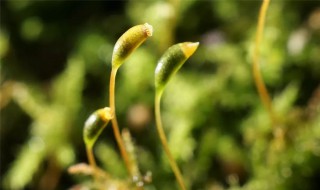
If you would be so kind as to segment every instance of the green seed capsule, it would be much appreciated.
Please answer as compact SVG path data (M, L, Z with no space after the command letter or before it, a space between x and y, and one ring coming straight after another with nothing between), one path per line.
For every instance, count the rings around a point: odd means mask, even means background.
M196 50L199 44L198 42L193 43L191 42L186 42L182 43L176 44L170 47L163 55L158 62L158 64L155 71L155 86L158 91L162 90L167 83L170 79L181 67L184 63Z
M147 23L146 23L142 25L138 25L131 28L127 31L119 38L114 47L112 58L112 67L114 68L118 68L131 53L145 41L148 37L152 36L153 31L153 27Z
M83 136L86 146L90 147L91 148L103 130L112 118L113 116L109 107L107 107L97 110L92 114L89 117L86 121L84 127L83 132Z

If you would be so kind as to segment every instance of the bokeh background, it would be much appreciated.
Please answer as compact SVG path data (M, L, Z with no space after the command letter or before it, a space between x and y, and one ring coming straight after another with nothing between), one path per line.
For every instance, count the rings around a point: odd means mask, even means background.
M154 33L119 69L116 88L116 103L118 118L121 128L128 128L134 141L140 170L143 174L151 170L154 181L144 189L172 190L178 188L161 146L155 127L154 114L154 71L157 61L166 49L175 43L186 41L199 41L200 45L197 51L186 63L166 88L162 103L162 117L169 140L170 147L181 169L188 187L192 189L220 190L225 189L277 189L319 189L320 172L320 3L316 0L283 0L271 1L267 16L261 51L261 70L272 99L273 106L278 120L278 130L274 130L272 122L257 93L252 75L252 57L258 12L262 1L215 0L211 1L202 0L82 1L55 1L12 0L0 1L1 15L0 43L1 73L1 165L0 176L2 189L67 189L77 184L85 186L91 182L90 177L67 174L67 168L74 164L87 161L82 135L83 123L94 110L108 105L108 88L113 47L117 39L130 27L147 22L154 26ZM126 172L109 125L101 135L94 149L99 166L117 179L126 179Z

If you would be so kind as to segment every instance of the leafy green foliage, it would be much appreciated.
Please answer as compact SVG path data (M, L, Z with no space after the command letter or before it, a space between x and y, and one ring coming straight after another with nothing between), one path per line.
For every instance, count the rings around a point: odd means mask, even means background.
M31 127L31 133L29 139L21 149L21 152L13 163L13 167L9 170L7 175L4 179L5 187L12 189L20 189L27 185L45 160L49 162L56 162L57 172L61 173L64 168L74 162L75 156L75 152L71 144L70 138L73 131L72 123L75 123L76 115L79 113L81 98L80 94L82 90L84 75L84 63L80 57L73 57L69 59L66 70L58 77L53 81L52 95L52 99L48 101L42 100L36 96L43 92L37 91L33 92L26 84L18 83L12 83L12 97L19 106L28 113L33 120Z

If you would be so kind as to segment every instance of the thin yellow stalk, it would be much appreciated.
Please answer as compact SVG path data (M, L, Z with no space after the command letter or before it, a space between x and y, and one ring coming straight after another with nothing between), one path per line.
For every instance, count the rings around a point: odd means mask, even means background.
M157 92L155 98L155 113L156 125L158 133L165 152L167 156L171 167L179 184L179 185L182 190L186 190L185 184L184 184L182 175L172 155L170 151L162 124L161 119L160 107L160 103L162 92Z
M98 178L97 172L97 168L93 153L92 148L93 147L87 146L86 145L86 150L89 163L93 171L93 174L96 181Z
M265 19L267 10L269 6L270 0L264 0L261 7L258 20L258 26L256 36L254 52L253 57L253 74L255 83L261 100L268 111L273 124L275 124L275 118L271 100L270 96L262 78L260 70L260 63L259 65L260 57L260 48L262 37L262 36L264 29Z
M128 154L126 151L123 140L122 140L116 116L115 99L115 81L117 70L117 68L112 68L111 73L110 80L110 84L109 88L110 92L109 96L110 100L110 108L113 114L112 123L113 130L114 132L115 138L119 147L121 154L126 166L128 172L132 177L133 173L131 170L132 167L131 166Z

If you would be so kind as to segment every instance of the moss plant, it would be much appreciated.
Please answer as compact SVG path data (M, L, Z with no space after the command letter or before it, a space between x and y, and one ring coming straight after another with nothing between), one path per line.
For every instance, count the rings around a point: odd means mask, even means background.
M131 28L120 37L116 43L113 51L112 60L112 69L110 78L109 93L110 100L109 100L111 112L113 114L112 123L114 134L117 142L120 149L121 154L125 162L128 171L131 176L133 175L132 166L129 159L128 155L125 149L123 141L121 137L116 116L115 99L115 82L117 71L122 64L129 55L145 41L148 37L152 36L153 30L152 26L147 23L135 26Z
M83 131L83 137L86 147L87 154L89 163L93 171L92 174L95 178L97 183L99 177L102 172L103 176L105 173L97 167L94 157L92 149L94 144L99 136L111 119L115 137L119 147L122 157L125 162L126 167L129 174L134 182L139 185L142 177L139 171L132 151L128 153L128 149L132 149L132 144L130 140L130 136L127 130L124 131L124 137L125 143L121 136L116 117L115 104L115 98L114 94L115 88L115 82L116 74L118 69L129 55L137 48L150 36L152 36L153 31L152 26L146 23L146 24L134 26L127 31L119 38L114 47L112 58L112 69L110 79L110 108L106 107L98 110L91 114L85 123ZM76 172L70 172L73 173L78 173Z
M112 118L110 108L106 107L107 108L100 109L91 114L85 123L83 131L83 136L86 147L87 154L89 163L92 168L93 168L95 176L97 179L96 170L96 164L93 153L92 148L98 137L109 122Z
M0 189L93 189L97 190L212 189L246 190L279 189L320 189L317 179L320 174L320 66L319 51L320 11L315 1L298 2L263 0L259 2L247 1L189 1L170 0L162 1L90 2L89 7L95 8L94 12L88 12L88 6L78 6L70 11L70 2L62 2L53 6L30 1L26 5L10 1L2 2L4 30L0 31L1 76L0 81L0 142L1 146ZM169 81L196 48L196 43L187 43L191 48L175 45L162 57L156 72L156 98L153 87L155 63L172 43L187 36L194 38L200 37L204 45L193 59L200 64L190 66L184 76L176 78L174 87L167 86ZM100 85L106 74L110 77L110 96L107 101L83 118L84 110L104 101L105 90ZM143 24L131 28L118 40L111 41L108 34L118 33L119 27L131 22ZM116 142L110 144L105 141L97 141L102 131L112 123L112 140ZM169 120L167 128L163 113L162 94L169 103L175 103L165 114ZM152 33L152 29L144 20L155 24L151 47L139 47ZM112 56L112 66L105 68L103 56ZM168 158L169 171L158 164L160 160ZM65 176L66 168L80 160L86 161L71 166L68 171L76 176ZM116 81L116 73L125 61L127 65L121 72ZM123 121L130 129L118 125L117 119ZM80 21L85 24L75 27L68 27ZM148 169L154 172L154 184L151 184L151 174ZM153 119L151 114L155 114L155 128L151 129ZM85 128L76 127L89 116L88 120L79 125ZM248 68L248 55L252 65ZM194 14L200 9L202 14ZM120 93L115 98L115 90ZM155 148L160 148L162 155ZM132 138L130 130L134 131Z
M161 120L160 105L161 97L165 86L173 75L179 70L184 63L196 50L199 44L198 42L194 43L188 42L183 42L185 43L180 43L172 46L168 49L160 59L156 68L155 73L155 87L156 91L155 98L155 114L157 130L162 144L165 152L169 160L170 165L176 177L178 182L181 189L185 190L186 188L180 171L170 151L162 124Z

